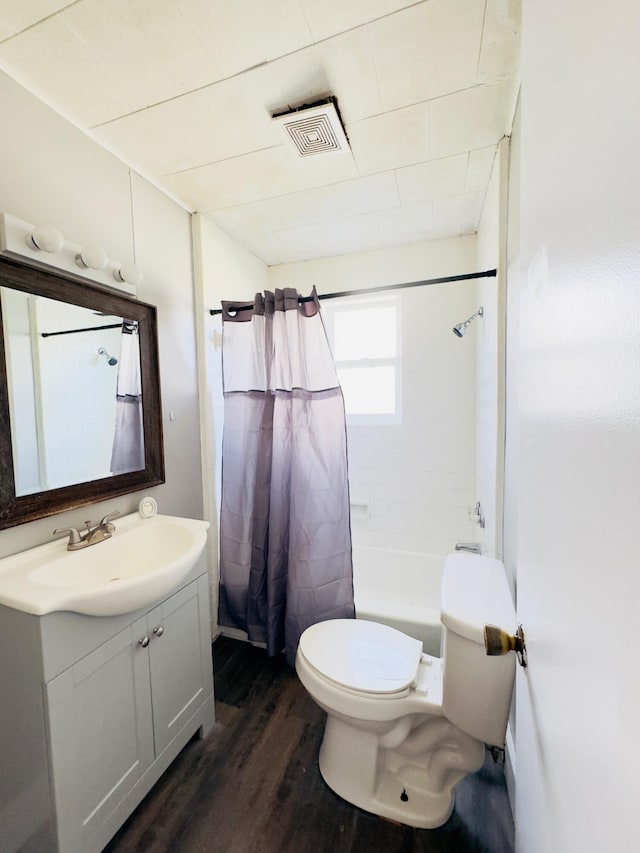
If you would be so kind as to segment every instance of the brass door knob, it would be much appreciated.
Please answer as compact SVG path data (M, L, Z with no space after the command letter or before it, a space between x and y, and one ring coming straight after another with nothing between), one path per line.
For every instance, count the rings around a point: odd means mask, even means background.
M484 625L484 643L487 656L497 656L506 654L511 651L515 652L521 666L526 667L527 663L526 646L524 632L520 624L515 635L511 635L502 629L498 627L490 625Z

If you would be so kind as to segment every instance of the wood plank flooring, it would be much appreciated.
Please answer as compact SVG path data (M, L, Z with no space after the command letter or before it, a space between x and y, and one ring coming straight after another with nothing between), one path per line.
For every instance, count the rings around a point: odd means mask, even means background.
M313 702L283 658L269 659L264 651L240 641L219 637L213 647L216 706L216 725L206 740L192 740L108 846L108 853L342 853L506 853L514 851L514 830L501 766L488 756L481 771L465 778L456 789L456 809L445 826L437 830L420 830L392 824L344 802L327 787L318 771L317 758L326 716Z

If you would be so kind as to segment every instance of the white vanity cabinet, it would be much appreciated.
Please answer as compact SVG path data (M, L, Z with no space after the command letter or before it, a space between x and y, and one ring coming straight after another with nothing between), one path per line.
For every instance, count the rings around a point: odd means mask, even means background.
M101 850L195 732L206 735L214 720L208 577L195 569L181 588L150 610L117 617L88 617L66 612L39 617L20 614L20 621L37 620L30 627L39 644L29 643L41 659L31 661L31 670L40 670L44 751L48 766L50 811L48 831L33 842L33 849L85 853ZM17 843L6 850L32 849ZM19 737L38 732L13 732Z

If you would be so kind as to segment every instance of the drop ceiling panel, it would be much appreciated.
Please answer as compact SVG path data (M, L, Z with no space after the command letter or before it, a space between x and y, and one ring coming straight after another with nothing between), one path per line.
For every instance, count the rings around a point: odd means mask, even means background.
M282 97L265 67L212 85L115 121L95 129L95 136L113 148L126 152L137 163L143 163L148 174L155 177L216 162L266 148L281 145L281 138L271 120L271 113Z
M5 0L0 5L0 68L190 209L201 211L268 264L468 233L477 227L498 141L509 129L518 83L520 0L210 0ZM352 150L345 156L295 159L283 144L271 119L272 113L320 100L335 95Z
M468 166L464 191L465 193L482 192L488 187L497 149L496 145L485 148L473 150L469 154Z
M396 178L393 173L383 173L336 184L331 187L331 192L342 216L347 217L398 207L400 203Z
M244 70L293 52L313 42L305 14L297 0L241 0L175 0L175 4L214 62L214 79L222 79Z
M487 0L487 4L481 46L479 65L479 76L486 81L518 73L520 46L520 38L521 0Z
M485 195L483 192L434 201L433 206L433 231L438 236L442 236L454 234L462 235L474 233L478 227Z
M284 256L291 262L301 261L332 254L328 249L328 239L324 223L309 225L303 225L288 229L278 230L275 235L280 244Z
M468 160L466 153L408 167L398 170L396 174L400 198L403 205L410 205L456 195L464 191Z
M117 67L103 63L56 15L0 45L0 64L8 74L63 115L87 128L111 116L128 112L138 107L139 100Z
M321 40L395 12L405 7L412 5L415 0L347 0L300 0L315 41Z
M416 105L369 117L359 121L347 124L347 132L358 170L363 175L387 170L425 161L429 159L429 140L428 103L421 103Z
M430 132L432 157L437 158L477 148L487 147L496 142L508 131L511 108L511 85L510 80L495 84L479 86L438 99L430 104Z
M378 218L374 215L369 214L359 216L342 218L324 224L327 242L323 253L315 257L325 257L353 252L366 251L379 248L383 239Z
M72 0L3 0L0 9L0 39L14 35L29 26L71 4Z
M118 76L111 83L122 80L135 99L137 110L178 95L211 82L214 72L213 63L196 34L187 23L171 0L139 0L124 3L120 0L82 0L61 13L60 17L82 44L86 45L103 64L118 71ZM105 93L104 86L94 91L94 98L99 101ZM106 121L116 116L106 114L99 120Z
M330 94L337 94L343 122L348 123L382 112L378 83L366 28L359 28L270 63L269 67L274 77L274 82L283 93L284 101L282 107L295 106L319 100Z
M216 208L228 207L308 189L357 177L355 165L351 157L339 157L326 165L307 162L300 164L296 163L288 150L282 147L267 149L188 171L166 176L163 181L170 191L186 198L194 209L203 211L212 210L212 199Z
M430 239L433 226L433 202L427 202L417 205L413 205L383 212L376 215L381 233L383 246L388 242L393 244L417 242L426 239Z
M373 23L369 28L372 48L384 110L389 110L438 97L446 93L463 89L474 84L477 70L479 41L481 37L485 0L430 0Z
M225 221L234 223L234 227L245 227L258 228L262 230L281 230L304 225L330 221L340 216L340 209L333 195L333 188L322 187L317 189L312 189L253 203L223 209L216 212L216 221Z

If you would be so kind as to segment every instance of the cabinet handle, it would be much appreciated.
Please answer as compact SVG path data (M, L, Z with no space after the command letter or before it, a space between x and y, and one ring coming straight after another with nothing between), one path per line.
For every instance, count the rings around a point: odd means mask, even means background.
M153 629L153 634L157 636L157 637L161 637L163 635L164 631L165 630L163 626L159 626Z
M150 640L148 636L146 636L139 638L138 642L138 644L144 648L146 648L149 644Z

